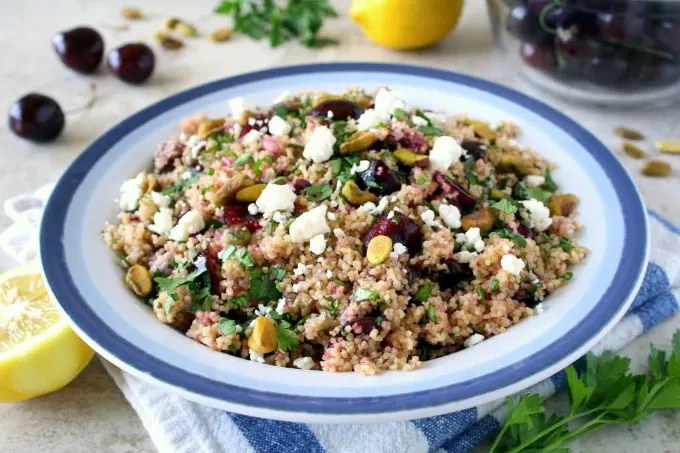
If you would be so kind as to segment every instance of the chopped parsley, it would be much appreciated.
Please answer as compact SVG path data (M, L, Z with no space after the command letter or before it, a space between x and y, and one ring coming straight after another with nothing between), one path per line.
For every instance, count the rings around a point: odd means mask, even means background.
M518 208L516 203L507 199L503 199L491 205L491 207L500 211L506 214L513 214L517 212Z
M295 349L298 344L298 340L297 335L291 328L291 324L286 321L281 320L278 324L276 328L277 340L277 345L278 349L285 351L291 351Z
M416 293L414 297L416 301L423 303L427 301L430 297L434 287L434 283L430 282L431 281L427 281L420 286Z
M393 112L393 116L398 120L404 120L408 118L408 113L407 111L400 108L396 108Z
M383 324L384 318L382 316L378 316L377 318L376 316L376 324L377 326L381 326L382 322Z
M486 299L486 294L483 288L479 286L478 285L475 289L478 295L482 301L485 301Z
M351 171L352 166L360 163L360 157L356 155L351 155L349 156L345 156L331 161L331 166L335 175L337 179L343 183L352 178Z
M237 327L236 322L230 319L222 318L224 319L221 319L218 325L220 331L225 335L229 335L235 332Z
M559 243L559 247L564 251L569 254L574 248L571 242L568 238L561 238Z
M299 150L304 150L305 146L302 145L289 143L288 146L290 148L296 149Z
M274 159L273 158L272 156L267 156L266 158L260 159L254 161L252 167L254 173L258 175L262 173L260 168L262 164L267 163L272 163Z
M568 272L559 277L559 278L565 280L565 281L569 281L573 278L573 274L572 272Z
M421 133L422 133L426 136L432 136L437 137L446 135L444 131L441 129L437 127L433 126L421 126L419 129Z
M268 226L268 233L269 235L273 235L274 232L279 224L279 223L273 220L270 220Z
M437 321L436 311L434 307L433 306L429 306L426 311L428 317L430 321L436 323Z
M253 267L254 265L252 256L246 248L239 247L232 244L218 254L219 258L224 261L229 260L236 260L240 262L244 267Z
M206 228L215 227L213 228L217 229L223 226L223 223L218 220L214 218L210 218L212 219L209 219L205 222L206 226Z
M253 153L248 152L246 153L240 154L236 159L233 164L233 167L239 167L244 165L251 161L253 159L252 154Z
M338 310L338 300L331 297L326 297L326 301L330 302L323 307L328 313L332 317L336 315Z
M249 304L249 299L248 294L242 293L226 301L226 306L234 308L247 308Z
M278 176L270 181L268 182L271 184L278 184L286 180L286 177L282 176Z
M274 110L275 115L285 119L288 115L288 109L284 106L286 105L278 105Z
M182 178L174 185L163 189L161 192L163 195L170 196L178 195L182 194L185 189L190 187L197 183L199 179L200 175L199 173L192 173L189 177L184 179Z
M557 188L558 188L551 175L551 172L549 168L546 168L545 175L545 181L542 187L546 190L553 192L557 190Z
M356 302L367 300L371 300L375 301L380 300L380 296L377 292L360 288L358 288L354 291L353 296Z
M428 185L433 181L425 174L420 174L416 179L416 184L421 185Z
M197 278L206 272L206 267L197 267L195 270L183 277L155 277L154 280L158 286L159 291L165 291L171 293L176 289L180 287L188 284L192 282Z
M491 282L491 288L490 286L491 292L497 292L499 288L499 281L497 278L493 278Z
M534 187L530 188L525 188L526 198L531 199L535 199L539 201L544 202L548 200L552 195L552 193L544 190L539 187Z
M304 191L304 195L311 201L316 202L320 202L331 197L333 190L330 185L326 184L315 184L307 187Z
M208 175L213 176L215 173L215 169L213 168L209 168L208 171Z
M270 271L257 267L251 269L249 274L250 278L250 298L265 303L272 301L277 300L281 297L281 293L277 286L277 279L280 275L278 270L274 271Z
M502 238L511 240L515 242L522 247L526 247L527 243L525 238L519 234L505 230L497 230L492 232L492 234L495 234Z

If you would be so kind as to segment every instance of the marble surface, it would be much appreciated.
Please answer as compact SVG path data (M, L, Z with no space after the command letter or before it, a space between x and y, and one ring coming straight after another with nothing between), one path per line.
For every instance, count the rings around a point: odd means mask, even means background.
M24 192L55 179L85 146L120 120L143 107L174 92L217 78L252 70L287 64L349 60L411 63L444 68L473 74L508 85L523 88L502 64L494 49L483 0L468 0L460 28L437 46L423 51L400 53L383 49L370 44L346 16L328 23L327 34L341 38L341 46L311 51L292 43L274 51L259 43L237 37L228 43L217 45L200 38L188 40L186 49L173 53L157 49L157 71L149 84L138 87L124 85L105 71L88 78L71 73L57 61L49 41L56 31L83 24L94 26L103 33L108 47L136 40L148 41L165 16L175 15L195 23L202 32L208 32L225 23L224 19L210 14L217 1L148 0L136 2L147 13L148 19L128 24L127 30L117 29L125 23L119 16L120 7L135 3L109 0L61 0L57 3L44 0L0 1L0 47L3 51L0 73L0 104L6 109L15 98L29 91L39 91L54 96L69 113L65 134L51 145L38 146L18 139L4 126L0 128L0 200ZM25 403L0 405L0 452L137 453L156 452L141 423L98 361L94 361L68 388ZM609 429L573 445L572 452L622 453L653 452L680 453L680 412L655 415L637 426ZM677 108L653 111L597 111L546 99L581 122L614 148L619 142L610 132L616 125L630 125L648 133L651 139L680 138L680 112ZM665 180L652 180L639 175L639 162L622 155L621 160L632 173L648 205L680 225L680 204L677 199L680 187L680 171ZM680 317L675 317L629 346L626 351L639 357L634 363L642 370L649 342L668 346L672 332L680 326ZM93 82L97 98L92 108L83 110ZM350 0L334 0L339 11L347 12ZM0 271L14 265L6 256L0 256ZM566 401L563 394L549 403L554 407L564 407ZM0 215L0 228L7 226L8 220ZM679 159L673 159L674 166L680 169Z

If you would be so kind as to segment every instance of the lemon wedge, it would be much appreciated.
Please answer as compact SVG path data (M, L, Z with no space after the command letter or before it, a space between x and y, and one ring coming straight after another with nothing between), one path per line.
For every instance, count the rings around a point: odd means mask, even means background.
M73 380L84 368L93 356L93 351L70 328L46 290L38 264L30 264L19 267L0 275L0 402L22 401L60 389Z
M440 41L450 33L458 23L463 6L463 0L354 0L350 10L351 17L360 27L369 39L381 45L392 49L401 50L416 49L433 45Z

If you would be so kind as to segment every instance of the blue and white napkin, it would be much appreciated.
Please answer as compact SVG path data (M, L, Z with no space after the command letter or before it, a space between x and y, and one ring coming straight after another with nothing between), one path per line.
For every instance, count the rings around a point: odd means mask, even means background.
M359 452L374 453L467 452L498 431L506 414L504 401L500 400L463 411L412 421L364 425L312 425L267 420L235 414L197 404L168 393L156 386L140 380L103 361L106 368L135 410L161 453L279 453L342 453ZM680 229L655 213L650 211L651 260L642 286L629 312L592 351L596 353L606 349L618 350L677 311L680 297ZM20 196L5 202L5 211L15 224L0 234L0 247L20 262L29 261L37 256L37 227L42 205L51 188L47 186L34 193ZM565 385L565 373L560 372L550 378L524 391L550 396Z

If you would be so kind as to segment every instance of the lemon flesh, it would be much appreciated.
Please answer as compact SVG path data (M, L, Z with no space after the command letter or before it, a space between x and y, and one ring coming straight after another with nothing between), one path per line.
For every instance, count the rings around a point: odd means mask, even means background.
M350 10L351 17L360 27L369 39L381 45L392 49L405 50L421 48L433 45L443 39L456 27L462 11L463 0L354 0Z
M38 265L27 265L0 275L0 402L20 401L41 395L62 388L77 376L87 364L93 355L93 351L70 329L60 313L56 304L48 295Z

